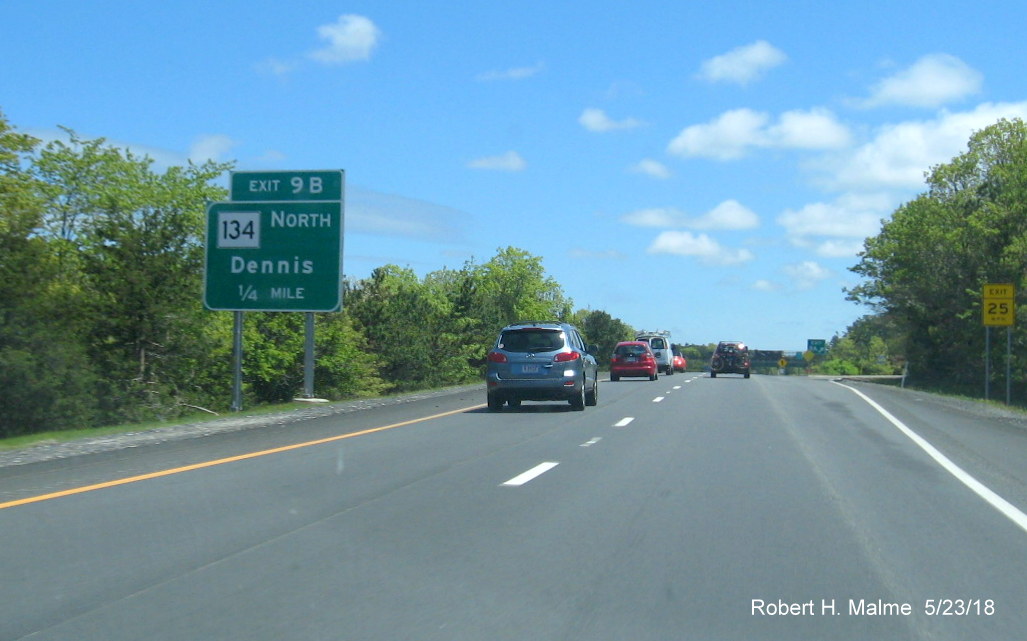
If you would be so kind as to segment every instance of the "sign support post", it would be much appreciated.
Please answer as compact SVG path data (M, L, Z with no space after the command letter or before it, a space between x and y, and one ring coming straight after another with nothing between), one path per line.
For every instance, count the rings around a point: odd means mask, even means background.
M991 326L985 326L985 390L984 397L986 401L990 400L990 389L991 369L990 365L991 361Z
M315 363L314 354L315 343L314 338L314 314L311 312L305 312L305 348L304 371L304 399L314 399L314 367Z
M1005 403L1007 406L1011 404L1011 348L1012 344L1011 333L1011 327L1007 326L1006 329L1006 335L1007 339L1006 343L1006 401Z
M986 330L985 363L985 400L990 400L991 356L991 327L996 326L1006 326L1006 366L1005 370L1006 384L1006 397L1005 402L1008 406L1011 402L1011 330L1015 320L1015 286L1011 283L990 283L984 285L982 295L982 319Z
M233 390L231 408L232 411L242 411L242 385L243 331L243 319L244 313L241 311L234 312L233 335Z

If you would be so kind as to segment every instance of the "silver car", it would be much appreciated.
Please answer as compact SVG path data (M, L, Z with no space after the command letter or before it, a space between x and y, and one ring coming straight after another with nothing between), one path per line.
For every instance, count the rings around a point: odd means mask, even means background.
M566 399L574 410L583 410L586 405L595 406L598 399L598 367L594 354L597 348L585 344L577 328L566 323L550 322L524 322L510 325L502 329L486 360L487 407L492 411L500 410L504 403L517 408L523 400L548 401Z
M656 358L658 365L658 369L668 376L674 374L672 343L671 342L671 336L669 331L662 331L648 332L644 331L637 334L635 340L648 343Z

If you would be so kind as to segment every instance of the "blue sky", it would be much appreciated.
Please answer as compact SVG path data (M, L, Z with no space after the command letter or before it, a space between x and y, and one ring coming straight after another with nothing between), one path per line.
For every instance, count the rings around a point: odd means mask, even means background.
M423 273L487 259L511 244L538 256L578 308L602 309L640 329L670 329L676 342L703 343L739 338L760 349L804 349L809 338L831 338L869 310L845 301L843 288L858 283L851 271L864 238L874 235L895 208L924 190L923 172L965 150L969 135L1003 117L1027 118L1027 49L1022 44L1027 5L1017 2L858 2L524 1L515 3L410 1L348 2L4 0L0 5L0 109L16 128L47 140L60 135L58 125L152 156L160 166L204 159L235 160L239 170L345 169L347 184L344 271L356 279L389 262Z

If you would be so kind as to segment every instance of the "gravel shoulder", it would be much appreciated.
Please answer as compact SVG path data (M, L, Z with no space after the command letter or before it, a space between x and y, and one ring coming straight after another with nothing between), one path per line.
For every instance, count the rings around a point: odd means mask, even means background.
M379 398L363 399L323 404L314 404L286 411L259 415L231 416L139 431L85 438L62 442L43 442L19 449L0 451L0 467L21 465L188 439L205 437L216 434L256 429L273 425L283 425L323 417L343 414L392 405L397 405L480 389L481 383Z

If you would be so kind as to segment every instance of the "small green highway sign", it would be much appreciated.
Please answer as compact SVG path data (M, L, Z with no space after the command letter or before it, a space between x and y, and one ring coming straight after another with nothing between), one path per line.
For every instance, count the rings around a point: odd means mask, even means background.
M343 201L344 174L342 170L298 170L294 171L237 171L231 173L231 201Z
M343 229L343 171L286 171L282 172L236 172L232 174L232 201L209 204L207 211L204 305L207 309L220 311L271 311L332 312L341 309ZM270 198L257 199L256 194Z

